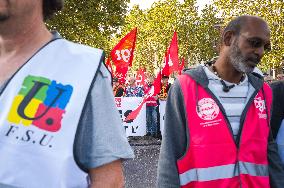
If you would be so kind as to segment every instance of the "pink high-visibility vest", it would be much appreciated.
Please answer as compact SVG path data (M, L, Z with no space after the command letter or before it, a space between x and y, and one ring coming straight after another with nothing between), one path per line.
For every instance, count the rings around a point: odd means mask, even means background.
M146 106L157 106L158 104L157 105L157 100L152 96L150 97L149 97L146 99L147 103L146 101ZM151 88L152 87L147 84L145 84L144 87L144 92L145 94L149 92Z
M270 110L272 99L272 91L268 85L264 84L252 101L248 103L248 108L241 132L239 148L234 141L233 135L231 131L229 122L224 115L218 105L209 93L200 85L188 75L180 75L179 80L184 98L184 102L187 114L188 133L189 137L187 150L183 157L178 160L177 163L180 181L180 187L185 188L270 188L269 181L267 152L269 131L269 124Z

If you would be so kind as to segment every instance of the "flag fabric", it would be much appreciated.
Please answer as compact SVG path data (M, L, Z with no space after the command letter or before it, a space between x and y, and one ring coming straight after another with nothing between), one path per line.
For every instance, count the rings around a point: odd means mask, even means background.
M126 76L128 71L128 67L124 66L118 66L117 65L116 70L114 74L114 77L118 78L119 83L124 84L125 84L126 80Z
M136 42L137 28L135 28L131 31L122 39L120 41L113 49L110 53L115 66L123 65L132 66L133 55L135 47Z
M161 72L159 72L156 77L153 83L154 91L153 96L158 95L160 93L161 87Z
M169 76L170 76L171 73L170 72L169 66L167 58L167 51L164 58L164 64L162 68L162 75Z
M182 59L182 62L179 68L179 76L181 74L182 70L183 70L185 65L185 61L183 57Z
M122 39L120 41L112 50L110 53L111 58L116 68L116 72L115 74L119 76L121 82L124 83L125 83L125 78L128 71L128 68L132 66L132 63L133 57L136 41L137 32L137 28L135 28L131 31Z
M164 58L165 64L163 68L162 74L168 76L175 71L179 71L179 66L178 49L178 45L177 34L175 31L171 42L169 48L168 48Z
M110 72L112 76L114 76L113 73L112 67L111 63L110 58L107 58L106 63L105 64L107 68Z
M129 114L125 119L124 122L130 121L136 119L136 118L139 114L143 106L147 100L148 97L145 97L145 95L142 101L135 110L134 110L130 113Z
M142 102L138 105L138 107L127 116L124 121L125 122L132 120L134 120L139 114L142 108L142 107L146 102L149 97L158 95L160 93L161 83L161 72L159 72L155 79L151 88L145 95L143 98Z
M136 84L140 86L144 86L145 85L145 81L146 77L145 74L145 70L144 69L140 69L137 71L136 78Z

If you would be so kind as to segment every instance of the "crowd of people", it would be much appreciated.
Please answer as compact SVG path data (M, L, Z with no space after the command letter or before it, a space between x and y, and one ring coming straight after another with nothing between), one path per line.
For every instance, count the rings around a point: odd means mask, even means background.
M277 81L281 81L284 80L284 74L280 73L281 74L277 74L277 75L274 79L273 76L270 75L266 73L262 76L264 76L264 81L266 81L268 83L272 83Z
M171 84L170 82L169 84L169 76L165 75L162 75L160 88L162 89L160 91L158 95L148 97L146 100L146 136L151 136L155 138L161 138L161 134L159 129L158 112L159 100L165 101L167 98L168 92L170 88ZM144 97L150 90L153 85L154 80L155 78L151 75L147 77L145 85L138 85L136 82L136 78L130 75L125 85L119 82L118 78L114 77L113 80L113 93L115 97Z

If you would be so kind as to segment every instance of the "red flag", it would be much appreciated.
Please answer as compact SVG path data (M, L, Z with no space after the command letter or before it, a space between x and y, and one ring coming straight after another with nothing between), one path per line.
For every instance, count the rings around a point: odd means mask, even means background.
M183 70L185 65L185 61L183 57L182 59L182 62L179 68L179 76L181 74L182 70Z
M175 31L172 40L168 49L165 55L165 65L163 69L162 74L168 76L175 71L179 71L179 66L178 51L178 47L177 34Z
M121 80L121 81L124 80L125 83L125 77L128 70L129 69L127 68L132 66L133 55L135 47L137 31L137 28L135 28L130 32L122 39L120 41L113 49L110 54L113 62L116 67L116 74L117 74L124 78L122 79Z
M112 76L114 76L113 73L111 62L109 58L108 57L105 64L108 69L110 72Z
M157 76L156 77L156 78L153 83L154 89L154 95L153 93L154 96L160 93L161 87L161 72L159 72Z
M149 93L146 93L142 101L135 110L130 113L125 119L124 122L131 121L129 120L134 120L139 114L141 110L143 105L144 105L147 100L147 98L154 95L154 96L160 93L161 85L161 72L159 72L156 78L153 83L153 84L151 88L148 92Z
M171 73L170 72L169 65L167 59L167 54L166 52L164 59L164 63L165 63L162 69L162 75L169 76L170 76Z
M144 69L140 69L137 71L136 78L136 84L142 86L146 85L145 84L145 78L146 78L145 74L145 70Z
M114 76L118 78L119 83L124 84L126 80L126 76L128 71L128 67L122 66L117 66L116 69Z

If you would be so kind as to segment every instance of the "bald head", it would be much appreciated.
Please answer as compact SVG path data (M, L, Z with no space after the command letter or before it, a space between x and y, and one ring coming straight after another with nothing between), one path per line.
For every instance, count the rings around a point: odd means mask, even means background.
M266 31L269 35L270 33L268 25L265 20L264 21L261 17L248 15L244 15L235 18L229 22L223 31L222 36L222 44L224 41L224 36L228 31L232 32L236 35L238 35L244 30L252 30L255 24L259 24L263 26L264 30L266 30Z
M130 76L128 79L129 86L130 85L132 86L135 85L136 81L136 78L134 76Z

